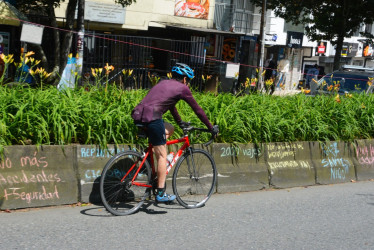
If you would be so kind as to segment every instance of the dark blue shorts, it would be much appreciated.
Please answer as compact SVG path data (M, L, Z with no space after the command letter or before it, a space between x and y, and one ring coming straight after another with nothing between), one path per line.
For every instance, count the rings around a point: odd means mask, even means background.
M149 140L150 143L154 146L165 145L166 143L166 139L165 128L164 124L163 119L157 119L159 120L155 120L148 123L143 123L143 124L147 129L147 133Z

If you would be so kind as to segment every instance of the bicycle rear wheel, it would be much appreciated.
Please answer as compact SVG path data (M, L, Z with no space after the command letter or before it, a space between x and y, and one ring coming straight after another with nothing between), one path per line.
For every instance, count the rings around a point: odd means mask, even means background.
M145 161L133 183L132 180L142 161L142 154L132 151L126 151L116 155L110 159L104 168L100 180L100 193L103 204L108 211L114 215L128 215L134 213L141 207L145 200L150 195L151 177L151 169L147 160Z
M197 208L203 206L208 200L215 190L217 174L216 166L214 161L210 154L203 150L199 149L191 149L191 152L187 150L178 162L174 171L172 183L174 193L179 203L186 208Z

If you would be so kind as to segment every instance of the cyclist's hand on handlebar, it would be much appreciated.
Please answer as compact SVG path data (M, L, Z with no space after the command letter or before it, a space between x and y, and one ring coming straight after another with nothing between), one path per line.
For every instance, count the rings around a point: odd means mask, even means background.
M180 128L184 129L182 128L187 128L191 125L189 124L191 123L182 121L177 124L181 127Z
M219 132L219 128L218 125L214 125L211 131L211 133L214 139L215 138L216 138Z

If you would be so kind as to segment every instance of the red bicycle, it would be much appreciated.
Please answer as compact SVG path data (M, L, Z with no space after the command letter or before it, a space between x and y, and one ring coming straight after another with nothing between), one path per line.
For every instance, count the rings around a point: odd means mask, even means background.
M156 175L151 143L145 152L141 153L130 150L120 153L112 157L105 166L101 175L100 182L100 192L102 201L106 209L114 215L128 215L136 212L143 205L148 197L151 201L152 195L155 195L155 188L157 185L157 173ZM167 145L183 143L174 156L167 168L167 174L169 173L174 164L176 164L172 179L172 185L173 191L179 204L186 208L195 208L202 207L208 200L214 191L216 186L217 172L216 166L212 156L205 150L191 147L188 135L191 131L210 132L206 129L189 126L183 128L184 136L178 139L167 141ZM212 143L214 138L212 137L208 142L203 145L207 146ZM138 135L144 137L144 133Z

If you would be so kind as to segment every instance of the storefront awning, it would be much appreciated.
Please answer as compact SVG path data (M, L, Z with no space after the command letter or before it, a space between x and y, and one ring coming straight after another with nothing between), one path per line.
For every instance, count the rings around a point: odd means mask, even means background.
M2 0L0 0L0 25L7 25L16 26L20 26L21 22L20 20L27 20L26 16L19 11L12 5L9 3Z

